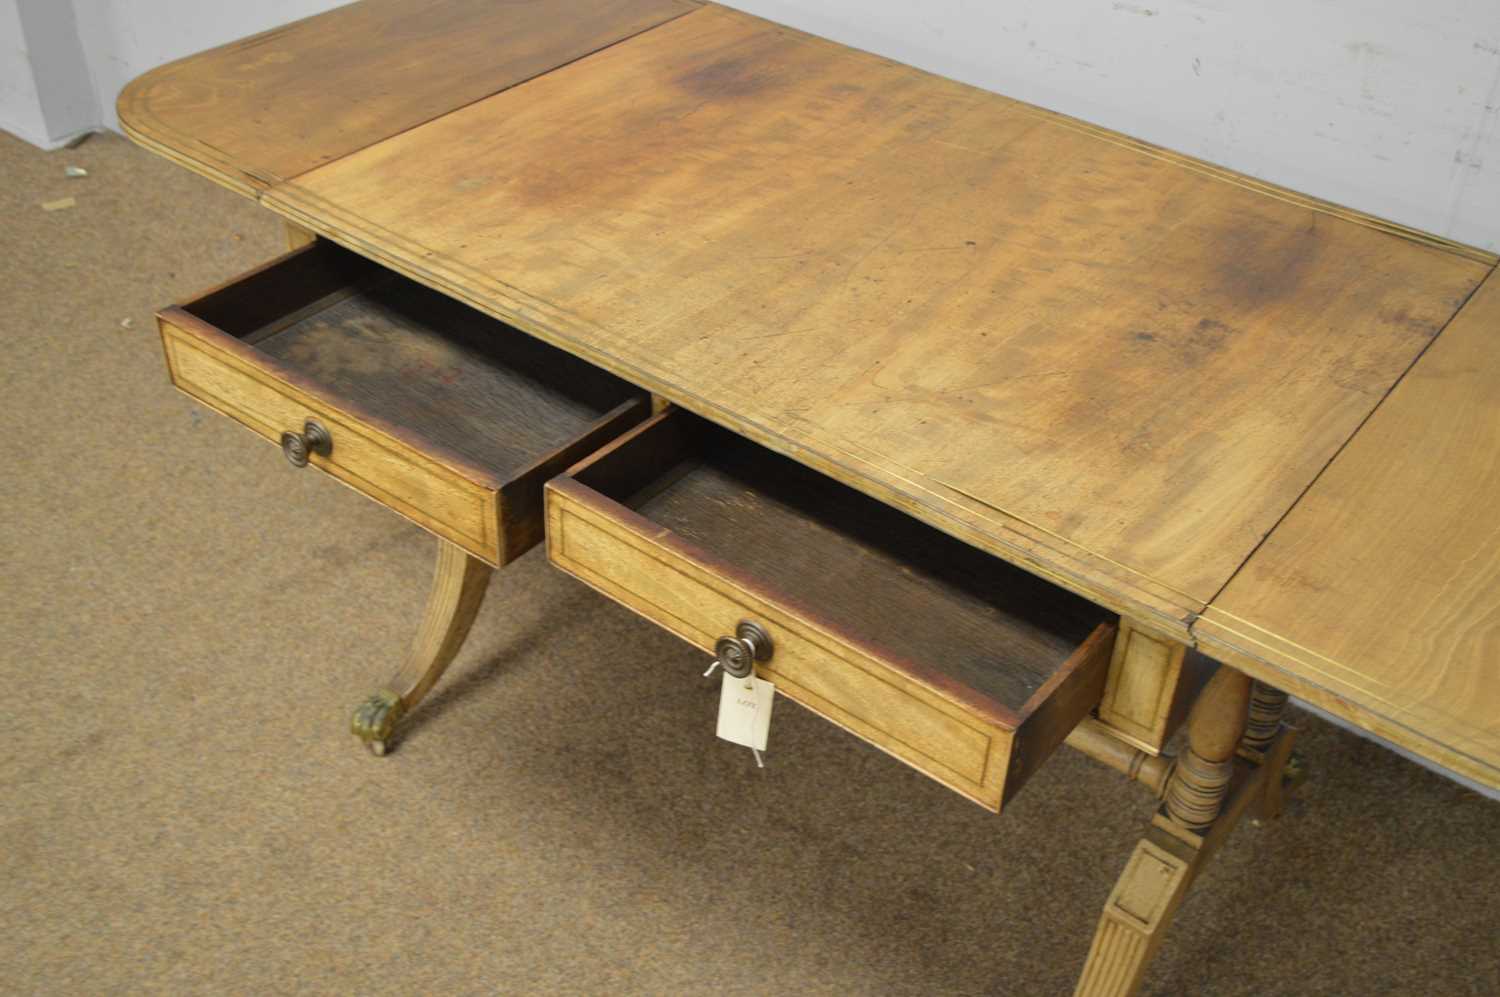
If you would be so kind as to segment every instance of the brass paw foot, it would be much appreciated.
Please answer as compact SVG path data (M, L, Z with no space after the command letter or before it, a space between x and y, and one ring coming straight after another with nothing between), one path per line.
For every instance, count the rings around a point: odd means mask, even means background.
M1283 785L1289 790L1297 789L1305 780L1307 775L1307 765L1303 756L1295 750L1290 752L1282 772Z
M391 735L395 726L405 711L404 703L399 695L389 690L382 689L371 696L356 709L351 720L351 732L362 740L373 754L381 757L386 753Z

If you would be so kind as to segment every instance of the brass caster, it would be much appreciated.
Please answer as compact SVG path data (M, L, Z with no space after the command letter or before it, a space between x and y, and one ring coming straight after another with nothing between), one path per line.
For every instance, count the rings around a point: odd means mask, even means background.
M1289 789L1295 789L1305 781L1307 774L1307 767L1303 756L1294 749L1289 755L1283 768L1282 775L1283 785Z
M363 741L371 753L379 758L387 753L390 739L396 724L405 712L404 702L397 693L383 689L372 695L356 709L351 719L351 732Z

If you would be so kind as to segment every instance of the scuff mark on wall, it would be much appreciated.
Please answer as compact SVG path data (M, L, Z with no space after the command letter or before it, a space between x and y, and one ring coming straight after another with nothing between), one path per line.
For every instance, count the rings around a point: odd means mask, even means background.
M1450 230L1456 226L1469 209L1470 190L1477 181L1483 178L1485 165L1484 150L1494 143L1497 121L1500 117L1500 47L1476 42L1473 49L1492 60L1491 81L1476 122L1463 130L1459 145L1453 155L1453 165L1450 176L1447 223Z

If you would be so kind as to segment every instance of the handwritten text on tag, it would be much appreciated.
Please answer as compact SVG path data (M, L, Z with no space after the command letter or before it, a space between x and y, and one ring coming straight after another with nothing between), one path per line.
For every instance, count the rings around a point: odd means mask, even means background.
M760 751L766 750L774 696L774 683L753 677L737 678L725 673L722 679L717 728L717 737Z

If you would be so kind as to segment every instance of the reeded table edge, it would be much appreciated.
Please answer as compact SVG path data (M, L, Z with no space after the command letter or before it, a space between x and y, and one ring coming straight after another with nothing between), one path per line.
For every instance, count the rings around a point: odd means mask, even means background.
M1409 721L1420 719L1411 706L1382 701L1368 689L1357 689L1341 681L1329 668L1343 668L1338 662L1325 659L1210 605L1191 628L1199 648L1218 660L1293 695L1384 740L1431 761L1457 775L1493 790L1500 791L1500 759L1484 758L1428 737ZM1294 672L1277 662L1294 663L1302 672ZM1367 701L1376 700L1385 710L1377 711ZM1314 676L1324 676L1325 685L1315 681ZM1445 722L1452 723L1452 717L1444 714Z

